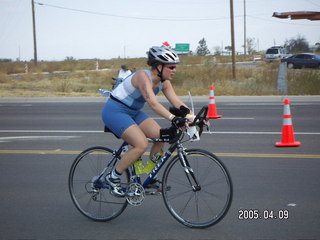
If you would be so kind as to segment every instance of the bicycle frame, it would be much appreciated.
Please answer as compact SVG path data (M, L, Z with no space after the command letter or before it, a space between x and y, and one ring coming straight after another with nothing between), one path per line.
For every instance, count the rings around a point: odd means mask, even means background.
M145 188L151 181L156 175L162 167L171 156L172 154L176 149L179 143L176 143L172 144L164 155L158 162L154 167L150 173L149 172L148 176L143 183L142 186Z
M180 142L180 140L177 141L177 142L171 145L163 156L154 167L150 173L148 173L148 176L141 185L145 188L148 185L157 174L167 161L172 155L173 152L178 148L183 148ZM125 150L129 143L123 142L119 148L113 152L114 157L113 158L103 170L100 175L100 177L95 180L95 185L101 188L109 188L109 186L103 185L99 183L101 178L109 167L113 167L117 164L116 163L120 157L121 153L127 150ZM131 178L132 178L134 182L141 184L140 179L136 174L133 165L129 168L131 168ZM150 143L151 142L157 142L162 141L164 140L157 138L153 138L155 139L148 139ZM188 167L184 160L182 166L187 167ZM177 151L180 153L181 155L181 151ZM192 182L189 179L190 183Z

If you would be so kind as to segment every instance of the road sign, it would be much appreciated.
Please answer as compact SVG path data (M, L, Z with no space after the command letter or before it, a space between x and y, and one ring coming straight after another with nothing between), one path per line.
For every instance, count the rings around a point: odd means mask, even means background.
M189 52L190 50L190 44L188 43L176 43L175 46L175 51L180 52Z

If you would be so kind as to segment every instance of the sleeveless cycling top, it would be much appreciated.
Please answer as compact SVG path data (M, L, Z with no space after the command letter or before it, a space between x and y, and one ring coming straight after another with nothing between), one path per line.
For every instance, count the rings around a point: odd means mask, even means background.
M133 109L138 110L142 108L146 102L139 89L134 87L131 82L132 78L136 73L136 72L129 76L111 92L112 97L119 101L123 103L127 106ZM159 85L154 91L154 93L157 94L161 91L163 87L163 83L161 81ZM152 82L151 71L149 70L140 70L147 73L150 80L150 82Z

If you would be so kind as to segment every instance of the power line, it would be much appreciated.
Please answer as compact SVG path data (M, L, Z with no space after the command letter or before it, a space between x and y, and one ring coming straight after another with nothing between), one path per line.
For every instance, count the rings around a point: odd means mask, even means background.
M228 17L208 18L186 18L182 19L162 18L158 18L144 17L140 17L121 15L113 14L100 12L84 10L72 8L64 7L55 5L40 3L42 2L35 2L35 4L42 6L50 7L60 9L76 12L78 12L96 15L111 17L123 18L130 19L146 20L161 21L208 21L214 21L219 20L228 19Z

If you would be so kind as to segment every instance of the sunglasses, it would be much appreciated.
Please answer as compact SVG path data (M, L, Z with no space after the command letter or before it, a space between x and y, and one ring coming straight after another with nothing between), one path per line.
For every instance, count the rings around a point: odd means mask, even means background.
M168 68L171 70L177 69L176 68L176 66L165 66Z

